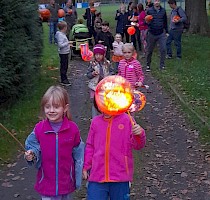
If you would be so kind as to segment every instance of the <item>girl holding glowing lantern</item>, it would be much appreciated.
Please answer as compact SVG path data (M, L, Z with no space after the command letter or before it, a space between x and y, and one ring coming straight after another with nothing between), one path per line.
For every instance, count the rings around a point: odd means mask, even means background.
M94 95L97 84L105 77L111 74L111 66L110 61L109 61L105 58L106 50L105 46L100 44L98 44L94 46L93 51L94 56L92 61L90 61L87 73L87 76L90 80L88 86L90 90L90 96L92 103L93 101ZM98 115L98 113L94 105L92 105L92 118L97 115Z
M133 149L138 150L142 149L145 145L146 139L145 131L128 115L125 112L132 102L133 99L129 82L125 79L119 76L110 76L103 79L98 85L96 89L96 103L102 114L95 117L92 120L85 148L85 157L83 171L83 178L89 181L87 192L87 200L106 200L110 198L115 200L124 199L129 199L130 193L129 184L133 179L134 166L132 152ZM120 85L116 82L123 80L125 81ZM106 108L101 104L107 105Z
M126 79L130 82L132 88L134 89L137 87L141 87L143 84L144 79L144 75L142 69L142 67L139 61L133 57L133 55L135 51L134 46L130 43L125 43L122 50L124 55L124 59L122 59L119 63L118 70L118 74Z

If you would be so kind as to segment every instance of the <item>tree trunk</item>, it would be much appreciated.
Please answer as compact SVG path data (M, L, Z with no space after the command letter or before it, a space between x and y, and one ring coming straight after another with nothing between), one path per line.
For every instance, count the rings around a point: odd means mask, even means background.
M210 35L210 29L207 15L206 6L206 0L185 0L185 8L186 14L190 22L190 25L189 32L194 34L209 35Z

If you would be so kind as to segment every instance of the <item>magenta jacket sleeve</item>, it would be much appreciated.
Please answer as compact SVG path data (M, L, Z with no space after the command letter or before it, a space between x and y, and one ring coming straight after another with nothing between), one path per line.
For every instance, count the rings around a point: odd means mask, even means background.
M83 170L87 170L91 169L92 163L92 159L94 151L94 132L92 128L92 126L91 126L89 131L88 136L86 143L85 150L84 159L84 163Z
M142 149L142 147L143 149L146 143L146 137L145 130L143 129L141 134L139 135L133 135L132 139L133 149L138 150Z

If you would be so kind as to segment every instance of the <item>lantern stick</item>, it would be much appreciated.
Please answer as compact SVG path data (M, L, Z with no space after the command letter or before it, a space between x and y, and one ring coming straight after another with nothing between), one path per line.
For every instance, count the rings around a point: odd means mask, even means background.
M127 111L128 114L131 122L133 126L135 124L131 116L130 111Z
M20 141L10 132L7 128L0 123L0 127L6 131L8 133L9 133L10 136L19 144L22 149L22 150L26 151L24 147Z

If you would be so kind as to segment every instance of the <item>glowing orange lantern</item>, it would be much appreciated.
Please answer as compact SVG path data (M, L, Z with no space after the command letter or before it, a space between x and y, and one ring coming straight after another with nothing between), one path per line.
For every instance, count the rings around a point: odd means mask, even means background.
M152 21L153 17L152 15L148 15L145 17L145 21L148 23Z
M176 15L173 17L173 21L175 21L175 22L180 20L180 16Z
M95 13L96 12L96 8L95 7L91 7L93 8L90 8L91 13Z
M63 9L59 9L58 12L58 17L61 18L65 16L65 13Z
M133 102L129 109L130 112L134 112L139 111L143 109L146 103L146 96L144 94L137 90L134 90L133 93L133 98L134 96Z
M136 31L134 26L130 26L127 30L128 34L131 35L135 34Z
M127 111L131 105L133 101L133 96L131 87L129 82L124 78L120 76L114 75L115 76L110 76L106 77L99 82L96 88L95 95L95 99L98 107L101 112L110 115L116 115L121 114Z
M68 12L68 14L72 14L73 10L72 12L72 9L69 9Z

